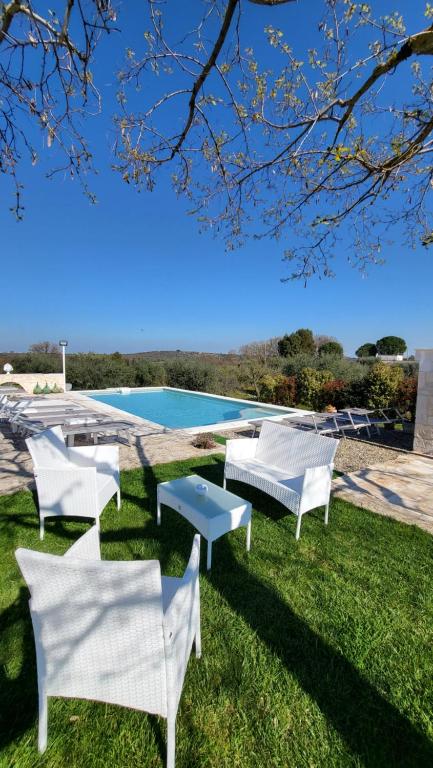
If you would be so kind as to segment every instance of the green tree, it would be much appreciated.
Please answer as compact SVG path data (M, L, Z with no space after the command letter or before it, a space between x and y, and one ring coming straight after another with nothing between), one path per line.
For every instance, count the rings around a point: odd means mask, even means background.
M278 341L278 351L281 357L293 357L299 354L309 354L314 355L316 348L313 334L311 330L302 328L290 334L286 334Z
M324 343L320 346L318 350L319 356L328 355L334 355L338 357L343 357L344 351L342 345L337 341L332 340Z
M384 355L393 355L402 354L406 351L407 347L405 340L400 337L394 336L387 336L380 339L376 342L377 352Z
M377 354L377 349L376 344L368 342L362 345L357 349L355 353L358 358L369 357L373 357Z

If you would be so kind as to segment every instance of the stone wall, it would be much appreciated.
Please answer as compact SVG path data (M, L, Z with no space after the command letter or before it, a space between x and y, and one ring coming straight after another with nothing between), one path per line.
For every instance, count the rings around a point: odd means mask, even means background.
M414 450L429 455L433 455L433 349L416 350L416 358L419 362L419 371L415 426L414 439Z
M15 383L20 385L27 393L33 393L33 390L37 383L42 387L47 383L52 389L55 383L59 389L63 392L63 373L28 373L16 374L13 372L10 374L0 374L0 384L11 384ZM1 385L0 387L0 395L1 393Z

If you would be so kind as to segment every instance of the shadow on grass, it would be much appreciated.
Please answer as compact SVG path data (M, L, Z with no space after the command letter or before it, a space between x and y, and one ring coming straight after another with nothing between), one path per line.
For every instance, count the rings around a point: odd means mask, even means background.
M219 539L214 569L209 575L204 576L205 547L203 547L202 574L239 616L245 620L261 640L277 655L288 671L317 705L328 721L366 768L416 767L433 766L433 744L340 653L332 647L300 617L296 615L276 591L259 579L234 556L228 536ZM4 745L17 738L34 723L37 703L33 640L25 588L21 589L18 599L1 616L1 625L7 639L8 629L22 621L22 665L18 677L10 679L4 671L1 677L2 715L0 745ZM174 551L187 559L191 545L191 529L180 516L173 512L169 522L158 529L154 519L142 526L105 530L102 536L103 541L129 542L139 536L159 540L162 570ZM266 509L266 514L276 522L287 514L277 503L248 487L232 484L233 490L251 500L257 508ZM142 481L146 497L145 506L153 514L156 508L156 482L169 479L163 468L143 467ZM211 464L189 463L188 474L195 472L208 480L221 484L223 460ZM69 531L62 521L57 521L55 533L67 539L76 538L77 531ZM159 724L155 723L154 732L161 754L165 753L165 742ZM144 499L132 497L140 506Z
M302 619L296 615L278 593L255 577L253 573L234 557L229 539L226 535L219 540L218 553L218 564L207 577L212 585L237 614L247 622L257 635L279 658L291 675L295 677L302 688L316 703L333 728L338 732L353 753L357 754L366 768L417 767L433 765L433 743L421 732L363 676L343 655L333 648ZM288 514L281 506L254 489L232 482L231 489L252 501L257 508L263 508L263 499L267 515L276 521ZM222 462L217 464L189 467L189 473L194 472L213 482L222 483ZM186 527L176 526L176 535L166 539L163 534L164 547L177 547L187 552L190 543ZM152 484L155 493L155 481L146 473L145 486ZM204 559L202 559L202 575L204 571ZM175 522L175 514L171 519L171 523Z
M31 621L29 615L28 602L29 596L26 588L21 587L17 598L0 616L0 640L3 655L9 644L13 642L12 636L16 631L18 623L22 625L22 632L20 636L21 664L18 674L9 673L6 663L0 664L0 749L14 740L34 725L37 709L37 687L34 642Z

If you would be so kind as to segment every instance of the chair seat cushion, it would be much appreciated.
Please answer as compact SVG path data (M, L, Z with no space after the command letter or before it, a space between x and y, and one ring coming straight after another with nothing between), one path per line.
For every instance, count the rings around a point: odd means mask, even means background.
M300 495L302 490L302 486L304 475L295 475L291 476L277 467L265 463L256 459L243 459L233 461L227 463L233 465L242 472L258 475L268 482L281 484L287 488L294 491Z

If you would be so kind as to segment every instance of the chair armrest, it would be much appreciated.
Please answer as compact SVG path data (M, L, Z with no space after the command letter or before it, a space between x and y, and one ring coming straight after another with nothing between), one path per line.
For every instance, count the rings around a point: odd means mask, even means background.
M301 495L300 508L300 514L314 508L328 503L330 494L333 470L334 465L330 464L317 467L307 468L305 469Z
M164 622L166 643L170 644L175 643L182 626L187 626L191 624L196 601L199 600L199 587L198 583L200 556L200 534L195 534L190 558L186 569L182 578L176 578L162 577L163 590L167 594L163 596L164 612Z
M251 458L255 456L259 438L241 438L237 439L231 439L226 442L226 452L225 456L227 462L236 459Z
M64 555L65 558L76 558L86 560L92 560L97 561L101 559L100 552L100 545L99 532L97 527L95 524L71 546Z
M97 499L96 467L81 467L64 465L66 466L53 468L39 467L35 470L35 476L38 494L39 507L44 516L55 515L70 515L82 517L97 517L99 513Z
M94 446L71 447L67 449L69 458L75 465L83 467L97 467L102 469L105 467L119 472L119 450L118 446L110 445L96 445Z

